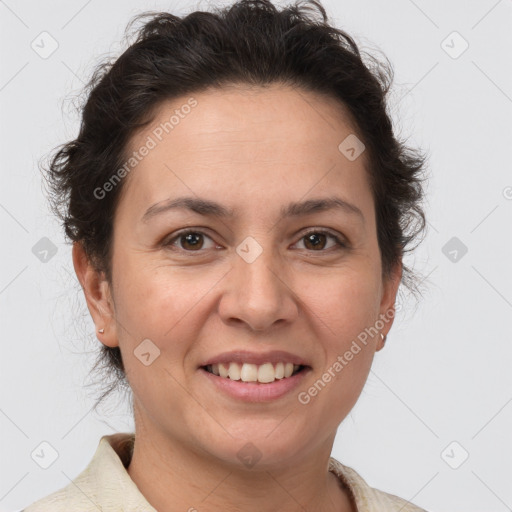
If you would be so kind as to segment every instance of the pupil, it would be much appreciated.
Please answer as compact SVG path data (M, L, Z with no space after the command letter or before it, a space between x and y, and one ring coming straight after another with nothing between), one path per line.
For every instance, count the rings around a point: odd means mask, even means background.
M195 233L190 233L186 235L185 236L186 244L191 244L193 248L194 247L198 247L198 239L200 236L199 234ZM195 242L194 240L195 238Z
M321 246L321 241L318 241L314 242L314 239L319 237L323 237L326 235L320 234L311 234L306 237L308 241L313 243L313 247L317 247L320 243Z

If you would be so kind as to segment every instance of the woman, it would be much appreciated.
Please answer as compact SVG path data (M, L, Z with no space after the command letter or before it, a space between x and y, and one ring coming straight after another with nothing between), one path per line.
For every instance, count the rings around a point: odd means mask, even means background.
M195 12L181 19L168 13L152 14L131 47L114 63L100 66L91 81L79 135L56 153L47 172L55 208L73 245L73 261L109 370L132 389L136 432L103 436L89 466L70 485L29 506L25 511L215 511L219 510L342 511L421 511L407 501L368 486L359 474L330 456L337 428L353 407L365 384L375 352L382 349L393 321L398 284L414 285L414 275L402 263L403 254L424 227L421 180L425 157L396 140L384 101L391 81L391 68L372 60L365 65L351 37L328 25L325 11L317 1L278 10L270 1L245 0L213 13Z

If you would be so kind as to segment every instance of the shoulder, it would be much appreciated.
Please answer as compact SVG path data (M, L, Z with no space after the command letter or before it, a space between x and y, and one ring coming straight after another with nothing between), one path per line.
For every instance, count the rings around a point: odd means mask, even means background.
M66 503L66 492L65 487L33 503L27 507L20 512L45 512L43 511L52 512L62 512L66 511L68 506Z
M345 487L349 490L352 495L358 511L373 512L427 512L427 511L400 497L369 486L363 478L353 469L340 463L340 462L331 457L329 463L329 470L335 473Z
M83 512L98 512L98 510L109 511L119 504L116 499L111 499L107 502L101 495L101 488L94 489L90 487L82 480L84 486L80 485L80 478L77 478L68 485L36 501L19 512L69 512L72 510Z
M120 510L130 510L130 512L156 512L154 508L150 506L131 479L126 469L127 463L134 437L134 433L118 433L103 436L100 440L94 456L86 468L74 479L67 485L26 507L20 512L68 512L72 511L89 512L116 512Z

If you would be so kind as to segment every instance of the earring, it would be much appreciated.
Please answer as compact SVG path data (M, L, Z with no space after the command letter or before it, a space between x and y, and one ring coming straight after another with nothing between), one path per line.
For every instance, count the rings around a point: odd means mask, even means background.
M382 335L384 334L380 333L382 340L383 344L385 344L387 336L388 335Z
M104 333L104 328L100 329L97 331L102 334Z

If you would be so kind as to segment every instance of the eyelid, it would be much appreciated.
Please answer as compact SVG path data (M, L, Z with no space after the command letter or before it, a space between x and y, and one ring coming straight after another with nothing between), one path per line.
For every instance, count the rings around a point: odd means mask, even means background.
M323 234L328 236L332 238L335 242L335 246L325 250L321 250L317 251L310 250L307 252L314 253L328 253L333 250L340 249L348 249L349 243L346 238L342 235L338 233L327 228L317 227L310 227L305 229L305 231L299 231L296 236L300 234L299 240L297 242L301 241L304 237L312 233Z
M211 240L216 244L212 237L207 232L209 228L198 227L196 228L192 227L188 227L177 231L178 232L174 232L170 238L165 237L162 243L162 247L169 247L173 246L175 251L183 253L192 254L200 254L204 252L204 249L193 251L182 249L174 245L177 240L178 242L180 238L190 233L203 235Z
M315 251L306 249L307 252L312 253L329 253L337 249L346 249L349 247L349 243L344 236L332 231L328 228L316 227L310 227L296 233L294 237L300 236L296 243L300 242L303 238L312 233L319 234L323 234L333 239L336 245L327 249ZM165 239L161 244L165 247L174 246L174 243L184 236L191 233L203 235L216 243L211 236L207 232L209 228L197 227L187 227L174 233L171 238ZM203 253L205 249L194 251L187 250L177 247L174 249L180 252L190 254L198 253L199 254Z

